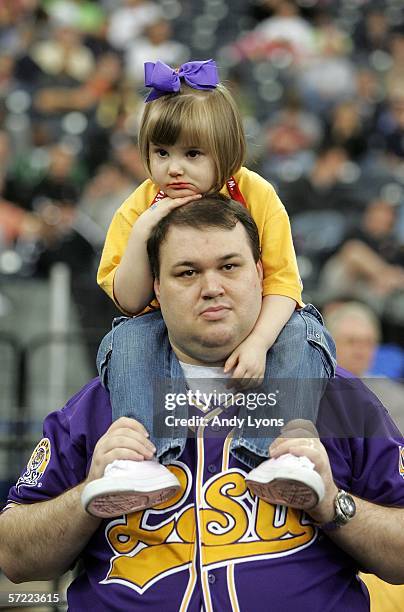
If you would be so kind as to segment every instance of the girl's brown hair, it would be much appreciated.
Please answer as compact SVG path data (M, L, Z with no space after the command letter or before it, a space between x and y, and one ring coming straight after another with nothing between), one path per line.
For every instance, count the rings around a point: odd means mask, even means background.
M216 181L210 191L219 191L226 182L244 163L246 151L246 145L241 116L232 96L225 86L220 84L214 89L207 91L193 89L186 85L182 85L180 92L163 96L151 102L146 103L139 132L139 147L142 160L150 175L149 145L154 144L172 146L179 140L186 145L204 148L213 156L216 172Z

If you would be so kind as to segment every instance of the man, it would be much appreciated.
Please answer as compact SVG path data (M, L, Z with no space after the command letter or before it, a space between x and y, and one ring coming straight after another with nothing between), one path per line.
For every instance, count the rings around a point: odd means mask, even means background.
M376 351L381 341L381 325L373 311L366 305L359 302L348 302L335 307L325 318L327 326L332 335L336 344L338 364L359 378L365 377L364 383L376 394L388 410L401 432L404 432L404 387L400 382L393 379L377 376L370 374Z
M375 354L381 339L381 326L377 317L368 306L359 302L348 302L334 307L329 314L325 316L327 327L332 334L336 344L338 364L358 377L366 377L364 383L378 396L389 411L402 433L404 429L404 386L393 379L381 377L375 377L368 373L371 369ZM372 575L365 575L363 578L370 593L372 612L393 612L401 610L404 604L404 585L391 585Z
M115 459L152 458L154 449L142 425L124 417L111 425L111 410L107 394L97 379L85 386L63 409L46 417L43 440L39 443L17 485L10 492L10 503L0 519L0 566L12 581L49 579L67 570L80 557L84 570L68 590L69 610L82 610L91 607L102 611L138 609L192 610L250 610L268 606L277 611L323 612L328 611L360 612L368 609L368 599L355 575L361 566L391 582L404 582L404 490L403 441L374 396L352 385L351 399L354 406L363 403L379 423L383 438L333 438L330 429L323 443L296 421L270 447L273 458L289 452L308 456L325 482L325 496L306 516L302 511L266 503L249 493L244 477L248 468L230 452L232 428L220 436L208 425L214 415L227 413L219 407L208 413L208 422L198 426L196 438L188 438L182 454L169 465L182 487L175 497L155 508L106 521L89 516L79 502L84 485L102 476L105 466ZM192 368L205 369L222 361L250 331L258 316L261 300L261 264L253 255L253 247L242 222L236 222L231 229L210 226L196 230L194 224L176 225L180 210L170 213L172 223L163 242L155 246L159 269L154 286L171 341L170 357ZM335 392L332 409L343 418L349 418L349 408ZM201 316L208 304L212 305L215 316ZM220 201L220 206L236 209L239 204ZM216 198L207 198L206 206L218 207ZM200 201L188 206L199 214ZM350 490L352 496L345 494L339 487ZM327 433L327 423L322 422L322 430Z

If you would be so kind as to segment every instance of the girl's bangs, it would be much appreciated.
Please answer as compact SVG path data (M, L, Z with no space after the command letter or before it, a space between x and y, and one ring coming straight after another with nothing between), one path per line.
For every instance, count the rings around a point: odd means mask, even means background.
M185 146L199 146L208 144L209 139L208 135L209 133L206 124L206 114L201 111L200 104L192 104L180 108L176 105L157 115L155 119L154 124L150 126L150 141L156 144L166 145L170 146L175 144L179 141Z

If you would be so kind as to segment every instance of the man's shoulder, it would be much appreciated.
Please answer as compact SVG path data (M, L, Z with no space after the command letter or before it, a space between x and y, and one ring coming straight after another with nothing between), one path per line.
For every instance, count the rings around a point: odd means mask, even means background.
M106 405L109 405L109 393L102 385L99 376L95 377L87 383L75 394L67 401L63 409L67 415L67 413L74 413L78 408L85 409L87 408L95 402L100 402Z
M63 408L59 411L52 413L60 423L64 423L66 427L70 430L70 434L73 439L80 437L84 435L97 439L107 430L111 423L112 415L109 393L102 385L98 376L83 386L77 393L68 400Z
M329 381L320 406L318 422L320 435L342 438L370 438L400 435L388 415L387 411L378 397L366 386L365 382L358 378L348 371L338 366L335 377Z

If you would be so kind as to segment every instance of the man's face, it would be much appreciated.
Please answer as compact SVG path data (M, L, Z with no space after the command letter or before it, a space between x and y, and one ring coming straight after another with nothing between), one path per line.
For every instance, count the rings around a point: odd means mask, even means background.
M377 338L376 333L371 324L357 317L347 317L339 322L333 334L336 345L338 365L348 370L358 377L365 375L371 365L377 345Z
M255 263L246 231L239 221L233 229L205 228L201 230L188 227L171 227L160 249L160 280L155 282L155 290L168 330L170 341L179 359L188 363L213 365L224 360L249 334L253 328L260 312L262 299L262 267L260 262Z

